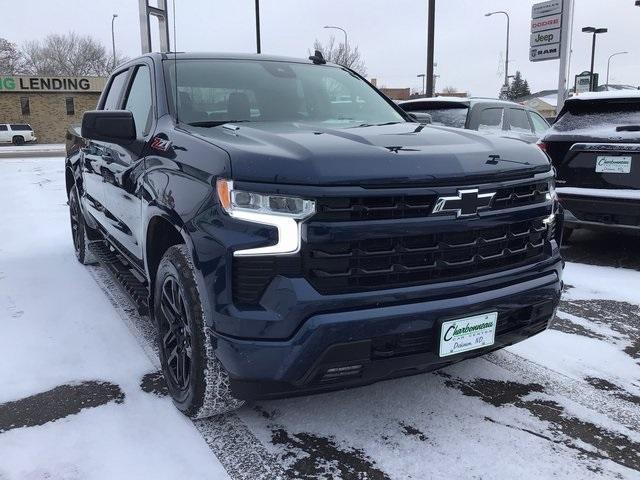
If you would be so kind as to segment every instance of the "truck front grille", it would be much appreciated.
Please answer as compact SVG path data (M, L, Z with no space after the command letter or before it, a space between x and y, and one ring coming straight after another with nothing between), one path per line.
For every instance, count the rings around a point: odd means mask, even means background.
M353 242L307 244L304 250L302 262L303 274L318 291L324 294L334 294L367 290L397 288L406 286L461 279L490 273L524 264L543 254L547 228L539 219L492 228L450 233L429 234L417 236L404 236L382 239L370 239Z

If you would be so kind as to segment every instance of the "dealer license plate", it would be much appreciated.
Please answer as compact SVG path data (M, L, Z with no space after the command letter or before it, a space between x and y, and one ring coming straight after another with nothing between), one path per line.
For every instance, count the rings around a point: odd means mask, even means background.
M595 171L598 173L615 173L626 174L630 173L632 158L631 156L597 156Z
M498 313L493 312L474 316L443 322L440 335L440 344L439 353L440 357L444 357L493 345L495 341L495 335Z

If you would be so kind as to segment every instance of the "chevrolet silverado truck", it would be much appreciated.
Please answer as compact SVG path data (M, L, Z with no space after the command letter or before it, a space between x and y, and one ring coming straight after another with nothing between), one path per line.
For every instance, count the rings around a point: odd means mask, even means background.
M351 69L327 63L318 52L307 60L254 55L152 53L125 63L112 73L95 111L84 113L81 128L70 128L67 137L66 178L73 244L80 263L100 262L110 270L139 308L155 322L162 370L174 404L186 415L198 418L230 411L248 400L318 393L429 371L518 342L546 329L559 302L563 264L559 253L563 215L555 195L553 173L548 158L537 146L463 130L421 125Z
M637 234L640 230L640 91L621 91L584 93L573 97L566 101L554 124L541 141L540 146L548 153L557 172L557 193L565 213L564 239L568 239L575 229L605 230Z

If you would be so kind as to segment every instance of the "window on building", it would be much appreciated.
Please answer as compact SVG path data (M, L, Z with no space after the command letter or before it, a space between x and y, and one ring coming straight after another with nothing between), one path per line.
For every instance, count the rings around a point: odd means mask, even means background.
M125 110L131 111L135 121L136 130L138 138L146 136L151 128L152 116L152 98L150 73L148 66L139 66L136 71L134 79L130 87L125 106Z
M22 115L30 115L30 105L29 98L27 97L22 97L20 98L21 106L21 111Z
M74 115L75 113L74 98L72 97L66 97L65 101L66 105L66 114L69 115Z

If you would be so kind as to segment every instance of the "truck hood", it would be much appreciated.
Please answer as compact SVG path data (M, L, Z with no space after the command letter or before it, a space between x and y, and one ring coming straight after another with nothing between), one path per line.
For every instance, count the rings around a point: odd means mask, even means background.
M373 186L415 184L423 185L493 181L500 178L514 178L550 170L548 159L536 146L528 145L520 140L481 135L472 131L442 127L424 127L414 123L406 123L338 129L324 128L308 123L243 123L209 128L187 127L191 133L227 151L230 157L233 180L256 182L307 185L350 185ZM492 161L491 156L497 156L497 161Z

